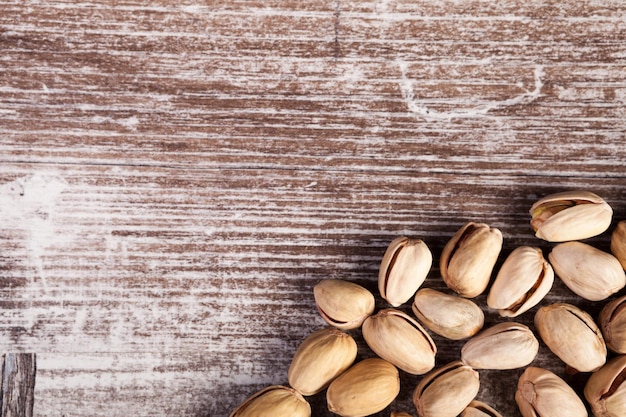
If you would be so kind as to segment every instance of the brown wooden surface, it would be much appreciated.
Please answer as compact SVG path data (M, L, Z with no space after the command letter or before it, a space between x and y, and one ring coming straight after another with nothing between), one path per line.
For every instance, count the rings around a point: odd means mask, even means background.
M312 287L323 278L339 278L361 283L377 295L377 268L388 242L402 233L425 239L437 260L444 244L465 221L482 221L502 229L504 236L503 256L522 243L552 248L532 237L527 210L537 198L554 191L582 188L597 192L613 206L616 220L626 219L626 7L622 1L329 1L116 1L9 0L0 5L0 344L5 351L37 352L36 416L225 416L250 394L270 384L285 384L292 353L307 334L325 325L313 306ZM520 371L482 371L480 397L511 417L520 416L512 398ZM603 303L582 302L559 282L541 305L557 300L571 301L596 314ZM402 392L389 409L412 411L411 394L420 377L402 374ZM579 389L584 377L567 378L562 364L543 345L535 363L559 373ZM439 365L458 358L461 344L436 338ZM328 415L322 394L311 398L315 417ZM425 285L444 290L436 263ZM607 232L590 242L608 251ZM361 359L371 355L356 330ZM486 309L487 325L501 320ZM534 308L519 320L531 325ZM484 294L476 301L486 308Z

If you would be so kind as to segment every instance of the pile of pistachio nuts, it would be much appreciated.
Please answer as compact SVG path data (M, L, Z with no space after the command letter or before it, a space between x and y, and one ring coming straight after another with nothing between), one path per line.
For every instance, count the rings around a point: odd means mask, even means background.
M568 191L545 196L530 207L531 226L538 238L556 243L546 260L538 247L518 246L506 258L489 286L503 243L502 232L482 223L467 222L445 245L440 257L440 274L450 293L421 287L432 267L432 253L422 240L399 236L389 244L381 262L378 280L379 295L391 306L375 313L375 297L369 290L355 283L336 279L321 280L313 289L318 312L330 326L316 331L304 339L296 350L288 372L289 386L271 386L252 395L231 413L229 417L310 417L311 409L306 397L325 391L329 412L345 417L368 416L385 410L400 393L399 370L422 378L412 392L415 409L391 413L391 417L406 417L415 411L419 417L502 416L492 406L475 400L480 388L479 369L501 370L525 368L518 381L515 400L523 417L588 416L588 407L596 417L626 417L626 295L604 305L597 320L577 306L566 303L555 303L538 308L534 316L535 331L513 319L537 305L551 289L556 275L573 292L588 301L603 301L626 286L626 220L618 222L611 234L610 254L580 241L606 232L612 224L613 210L600 196L587 191ZM584 399L564 380L551 371L531 365L539 350L539 338L569 369L591 373L584 387ZM452 340L466 340L458 360L436 367L437 348L428 331ZM487 291L487 305L508 320L484 329L484 311L471 299ZM360 328L367 346L378 356L356 362L357 342L346 330ZM396 308L411 300L414 317Z

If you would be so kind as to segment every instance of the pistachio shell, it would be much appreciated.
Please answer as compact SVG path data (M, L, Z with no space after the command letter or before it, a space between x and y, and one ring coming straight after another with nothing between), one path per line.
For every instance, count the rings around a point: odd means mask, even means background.
M432 265L433 258L431 252L422 240L405 237L400 237L393 240L387 249L384 255L380 266L378 282L380 294L388 303L395 307L400 306L412 297L425 280Z
M462 412L460 417L502 417L502 415L493 408L487 404L481 401L473 400L463 412Z
M459 229L449 242L445 245L440 258L440 271L445 284L451 289L463 297L472 298L481 294L487 288L495 264L502 247L503 238L500 231L485 224L469 222Z
M468 406L478 393L480 385L478 372L458 361L454 361L425 375L416 388L413 395L413 401L420 417L456 417Z
M438 334L449 339L456 340L464 339L472 336L478 332L483 326L484 322L484 313L473 301L453 295L448 294L428 288L423 288L416 293L412 307L412 311L425 327Z
M580 242L567 242L556 245L549 255L549 259L557 275L574 293L590 301L598 301L606 299L626 286L626 275L617 258L590 245Z
M322 390L335 378L352 365L357 356L357 344L351 336L335 328L326 328L315 332L308 336L300 345L295 353L288 371L288 377L289 385L304 395L314 395Z
M376 413L387 407L398 395L400 388L399 374L395 366L385 360L377 358L369 358L355 364L332 382L327 391L327 402L329 411L344 417L360 417Z
M311 417L311 411L309 403L295 390L291 388L280 386L270 386L256 393L247 399L229 415L232 417Z
M435 364L436 346L431 338L418 322L403 312L392 309L386 309L379 312L375 315L368 317L363 324L362 333L367 344L377 355L405 371L412 374L421 375L431 370Z
M314 287L314 297L319 312L326 322L333 326L343 330L352 329L360 327L365 319L373 313L375 306L375 300L372 293L360 285L348 281L333 279L323 280Z
M536 233L536 237L551 242L561 242L586 239L600 234L607 230L611 223L613 210L602 198L595 194L587 191L567 191L549 195L537 201L530 209L531 218L531 226Z
M495 325L483 331L465 343L461 351L461 361L475 369L517 369L528 365L536 358L539 348L539 343L531 330L523 324L511 322L503 322Z
M590 315L574 305L563 303L556 303L540 308L537 312L534 319L535 326L541 338L551 351L570 367L581 372L590 372L599 369L606 361L607 351L605 343L600 330Z
M609 349L617 353L626 354L626 296L622 296L608 303L601 311L599 317L600 327L606 344Z
M528 367L520 377L518 383L515 400L523 417L588 417L585 405L572 388L562 379L555 374L547 370L536 367Z
M488 294L487 303L489 307L497 310L502 317L516 317L538 304L551 289L554 281L554 272L551 266L544 258L540 248L527 246L520 246L511 252L504 262L497 275Z
M626 416L626 355L622 355L612 359L600 369L591 375L584 388L584 395L591 407L593 414L597 417L621 417Z
M617 225L611 236L610 249L612 253L618 260L622 266L623 269L626 269L626 221L622 220Z
M391 412L390 417L413 417L411 414L404 412Z

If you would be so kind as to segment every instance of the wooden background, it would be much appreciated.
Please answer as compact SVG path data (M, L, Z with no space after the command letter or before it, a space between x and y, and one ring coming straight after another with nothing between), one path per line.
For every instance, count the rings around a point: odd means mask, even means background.
M620 0L506 1L368 1L32 0L4 0L0 6L0 346L4 352L31 352L37 355L34 415L39 416L225 416L250 394L270 384L284 384L293 351L308 334L324 325L315 308L311 287L324 278L348 279L366 286L378 297L376 283L379 261L392 238L406 234L424 239L436 258L425 286L444 290L436 262L445 243L465 221L482 221L503 230L503 257L520 244L534 244L549 252L551 246L534 238L528 224L530 204L547 193L572 189L594 190L613 206L616 220L626 219L626 4ZM520 371L482 371L480 396L509 417L520 416L512 398ZM603 303L584 303L558 281L541 306L559 299L573 302L596 315ZM394 410L414 411L410 396L420 377L403 374L401 395L380 417ZM543 346L534 364L552 369L579 389L586 376L568 377L562 364ZM458 358L462 343L434 338L439 347L438 365ZM310 398L315 416L328 416L323 395ZM501 320L486 308L484 294L475 300L486 309L487 325ZM357 330L352 332L360 344L359 359L371 356ZM609 231L590 242L608 251ZM518 320L530 326L536 307Z

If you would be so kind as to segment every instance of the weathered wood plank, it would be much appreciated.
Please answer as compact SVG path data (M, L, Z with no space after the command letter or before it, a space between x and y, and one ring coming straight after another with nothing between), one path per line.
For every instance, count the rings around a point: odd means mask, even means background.
M182 398L184 415L222 414L251 392L269 383L286 383L286 370L295 347L313 329L324 326L313 305L312 286L321 279L333 277L357 281L374 291L378 265L386 244L399 233L423 236L437 256L446 241L465 220L485 221L504 229L506 253L521 243L542 244L531 237L526 210L537 196L557 189L590 187L607 196L618 218L626 218L626 197L622 179L578 177L552 178L496 175L479 177L431 173L426 177L392 172L384 174L314 171L302 172L296 177L291 170L197 171L145 168L49 166L6 165L0 168L4 177L17 177L2 187L2 224L3 252L1 274L3 282L2 338L15 348L45 351L38 374L38 414L53 415L57 397L72 398L62 404L78 414L123 415L134 396L133 413L168 414L175 405L158 397ZM438 339L441 362L453 358L461 345ZM485 393L504 389L496 374L484 380ZM436 265L426 285L444 290ZM513 414L508 387L499 407ZM556 299L576 300L561 286ZM323 414L323 402L319 396L313 400L319 414ZM416 383L415 377L403 376L407 389ZM410 396L407 392L398 403L408 407ZM606 249L606 235L595 242ZM487 312L490 322L498 321L493 312ZM195 394L183 401L187 388ZM361 356L371 354L361 344ZM165 366L168 372L152 374ZM531 315L522 320L532 325ZM544 350L542 360L551 355Z
M8 353L3 355L1 390L0 407L2 417L33 417L34 394L36 375L36 355L27 353Z
M84 29L104 7L85 2L78 8L52 6L28 10L13 5L14 11L39 16L40 22L7 13L3 41L8 59L16 63L4 76L3 147L10 161L85 163L173 164L215 167L270 166L362 167L366 156L376 156L389 145L403 144L404 154L437 153L437 149L421 149L424 142L454 144L440 147L443 155L455 154L471 160L491 157L493 149L475 148L482 141L502 143L503 166L512 160L526 172L537 169L521 151L559 143L562 162L581 159L579 143L601 142L610 146L591 153L617 152L612 145L623 129L624 82L623 61L625 24L619 4L587 3L585 7L566 5L550 11L541 6L510 3L490 11L478 3L470 10L428 5L378 3L361 6L344 2L340 17L342 60L333 59L335 7L329 3L313 14L323 21L307 25L311 11L300 12L300 6L268 7L263 14L251 4L246 14L240 10L200 8L189 14L184 7L165 5L150 7L132 6L108 11L97 22L100 28L110 25L117 30L94 34ZM210 35L187 31L190 15L210 29ZM624 152L618 152L604 169L623 170ZM326 34L327 50L311 55L321 42L320 27ZM389 163L404 169L413 168L390 153ZM421 140L411 147L405 139L419 131ZM388 22L384 37L370 30ZM147 24L162 28L144 34ZM585 49L604 56L581 56ZM49 38L52 31L59 31L56 43ZM286 35L298 28L298 40ZM79 17L60 27L58 21ZM155 33L168 36L148 40ZM475 51L456 52L461 46ZM374 169L375 158L365 167ZM303 155L302 140L308 141ZM453 160L445 163L453 171ZM440 160L429 165L441 167ZM28 122L28 133L21 127Z

